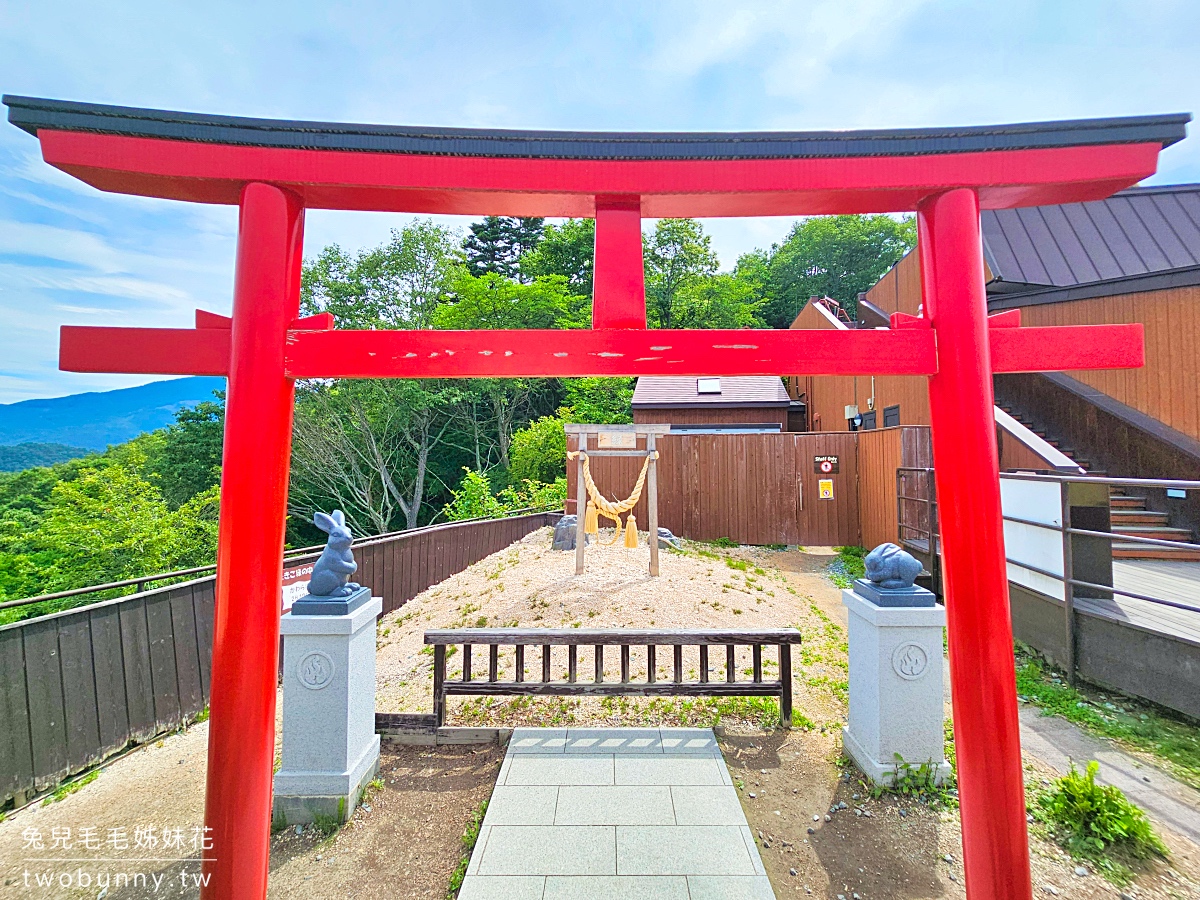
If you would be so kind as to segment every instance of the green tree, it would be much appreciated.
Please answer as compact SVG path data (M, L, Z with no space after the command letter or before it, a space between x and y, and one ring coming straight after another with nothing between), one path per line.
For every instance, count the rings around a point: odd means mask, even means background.
M711 250L711 241L699 222L693 219L659 219L651 235L643 236L648 320L651 327L666 328L679 327L675 321L674 314L680 292L697 281L715 274L718 267L717 255Z
M568 291L566 278L558 275L539 277L529 284L518 283L493 273L475 276L463 272L453 280L453 301L442 304L430 320L433 327L447 329L541 329L580 327L583 323L579 298Z
M545 416L538 419L513 434L510 450L510 476L517 482L530 481L550 484L558 477L565 476L566 440L562 418Z
M557 275L566 278L568 291L591 300L593 292L595 225L594 219L568 219L560 225L546 225L542 240L533 251L523 256L520 261L520 270L525 281L539 277Z
M447 297L451 281L459 264L456 235L450 230L425 220L414 222L393 232L387 244L351 255L336 245L327 246L316 258L305 263L302 280L302 309L307 314L329 311L341 328L427 328L436 307Z
M176 412L176 422L162 434L162 443L148 453L147 465L157 476L159 489L167 503L176 510L195 496L219 484L222 459L224 418L224 392L215 392L216 402L206 400L193 407L186 407Z
M469 233L462 243L468 271L478 277L489 273L515 279L520 277L520 262L522 257L535 249L542 239L544 219L488 216L481 222L471 223Z
M294 418L292 479L289 495L289 512L307 521L317 509L342 508L354 533L365 535L416 527L420 522L430 481L444 490L450 462L444 455L448 433L454 424L463 389L454 381L406 379L344 380L304 385Z
M782 244L773 247L767 255L762 316L770 327L787 328L811 296L828 296L838 301L853 316L856 311L857 295L870 289L916 242L916 222L910 217L899 219L884 215L840 215L809 218L796 224ZM744 270L747 277L764 275L762 254L757 252L739 259L738 271Z
M674 298L672 314L673 327L711 329L761 328L763 324L757 313L762 304L756 284L749 279L727 274L718 274L703 278L695 279L681 287Z
M632 422L631 407L634 384L634 378L583 377L563 380L564 403L558 414L564 421L591 424L622 424Z

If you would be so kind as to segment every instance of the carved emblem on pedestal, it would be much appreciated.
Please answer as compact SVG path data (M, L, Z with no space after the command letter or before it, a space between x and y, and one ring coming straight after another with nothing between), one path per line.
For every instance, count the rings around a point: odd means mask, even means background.
M928 657L926 652L919 644L908 642L898 646L892 654L892 666L897 675L906 680L916 680L924 674L928 666Z
M299 661L296 671L298 679L305 687L314 690L319 690L327 686L332 681L334 673L334 664L332 658L327 654L317 649L304 655Z

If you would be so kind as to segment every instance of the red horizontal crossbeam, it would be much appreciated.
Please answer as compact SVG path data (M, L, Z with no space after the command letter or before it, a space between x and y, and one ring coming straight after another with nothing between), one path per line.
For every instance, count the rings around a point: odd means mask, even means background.
M922 198L958 186L977 188L981 208L1004 208L1102 199L1155 173L1160 144L1125 144L904 156L731 160L606 160L495 158L254 147L42 129L38 133L45 161L102 190L198 202L236 204L245 183L259 181L284 187L301 197L305 207L443 214L593 217L596 195L639 197L644 218L800 215L914 210Z
M1144 366L1144 326L1140 323L1125 324L1039 327L1001 327L989 329L992 373L1014 373L1100 369L1137 368Z
M204 327L192 329L136 328L82 326L61 326L59 368L65 371L141 374L227 375L229 367L231 330L220 327Z
M291 378L366 377L548 377L671 375L768 375L785 373L815 375L932 375L936 370L935 329L917 328L889 330L649 330L385 331L289 330L285 372ZM60 365L70 371L157 374L225 374L228 368L230 331L221 328L151 329L63 326ZM1142 325L1136 324L1031 328L995 328L990 331L993 371L998 373L1140 367L1143 363Z

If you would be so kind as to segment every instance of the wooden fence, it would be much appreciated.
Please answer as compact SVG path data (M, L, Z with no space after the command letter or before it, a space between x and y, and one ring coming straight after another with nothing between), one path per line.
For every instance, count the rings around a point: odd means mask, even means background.
M172 730L201 712L207 704L210 675L215 582L212 576L18 622L0 627L0 805L48 788L129 745ZM354 546L359 565L357 579L383 598L384 612L394 610L427 588L557 519L556 513L538 513L510 518L445 524L362 541Z
M897 538L896 468L901 465L928 465L928 429L915 425L860 432L732 434L667 434L656 439L660 454L658 466L659 523L681 537L705 541L726 537L743 544L796 544L812 546L861 545L871 547ZM628 497L642 465L641 457L598 457L591 461L597 487L611 499ZM838 459L837 473L817 473L815 458L832 456ZM821 499L818 485L822 479L833 481L833 499ZM641 529L647 526L645 499L633 510ZM568 511L574 511L574 479L568 478ZM574 437L569 435L569 449L574 449Z

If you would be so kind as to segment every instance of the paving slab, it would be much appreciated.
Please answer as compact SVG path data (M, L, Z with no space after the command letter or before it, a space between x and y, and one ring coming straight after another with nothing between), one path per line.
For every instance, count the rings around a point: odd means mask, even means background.
M510 786L498 784L493 791L485 816L487 825L534 825L551 826L555 824L555 813L560 788L553 786L532 785Z
M691 876L687 878L690 900L775 900L775 895L767 876Z
M757 873L739 826L677 826L669 828L637 826L621 826L616 829L616 858L618 871L623 874L650 875L729 875L751 876Z
M566 754L586 754L593 755L597 753L626 754L648 754L661 755L663 751L660 733L658 728L644 729L631 728L613 729L589 728L591 729L568 729L565 750Z
M615 831L612 827L504 826L492 826L489 831L477 875L616 875Z
M504 785L614 785L613 755L573 755L569 758L564 755L544 755L530 754L516 756L511 759L504 781Z
M740 826L747 822L736 793L727 786L685 786L677 785L670 788L676 824L680 825L703 826L731 825Z
M715 757L677 757L664 755L661 759L644 756L614 756L616 785L731 785L723 760Z
M602 786L588 787L568 786L558 788L557 810L553 825L639 825L656 826L677 824L669 786Z
M545 880L545 876L476 876L466 878L458 895L458 900L543 900Z
M761 900L774 896L716 740L710 729L522 729L515 729L467 871L460 900L582 900L633 897L650 900Z
M689 900L687 879L682 877L644 876L619 876L563 877L552 876L547 878L543 900L615 900L619 898L635 898L639 900Z

